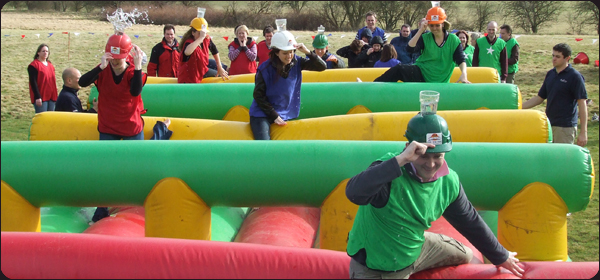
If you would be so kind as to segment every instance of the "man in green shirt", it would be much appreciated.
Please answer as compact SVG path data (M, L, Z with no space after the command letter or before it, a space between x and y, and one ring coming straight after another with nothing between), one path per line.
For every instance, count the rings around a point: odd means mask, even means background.
M499 242L465 195L457 173L448 167L444 157L452 148L452 139L446 122L441 116L420 112L409 121L405 135L408 141L403 151L385 154L364 171L351 178L346 186L346 195L349 200L359 206L352 229L348 236L347 252L351 259L349 269L350 278L365 279L407 279L411 274L436 267L469 263L473 256L472 250L456 240L445 235L426 232L433 222L442 216L477 248L491 262L510 271L518 277L522 277L523 269L518 264L519 260L515 258L516 253L507 251Z
M502 39L506 42L507 60L508 66L506 83L510 83L514 84L514 78L517 71L518 73L518 68L519 52L520 48L519 44L516 39L512 35L512 29L509 25L505 24L500 27L500 34Z
M472 64L474 68L479 66L486 67L491 67L497 69L502 83L506 83L508 65L507 60L506 42L503 40L499 40L496 35L498 28L496 21L491 21L486 28L488 33L486 37L480 38L476 41Z

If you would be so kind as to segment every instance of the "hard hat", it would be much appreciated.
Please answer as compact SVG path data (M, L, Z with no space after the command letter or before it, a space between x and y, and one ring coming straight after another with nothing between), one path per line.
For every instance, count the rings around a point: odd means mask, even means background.
M436 6L429 9L426 16L426 20L428 21L428 24L438 24L443 23L446 19L447 17L445 12L443 8L439 7Z
M192 27L198 31L202 30L203 28L207 32L209 31L208 26L206 19L202 18L194 18L191 22L189 26Z
M323 49L327 47L328 45L328 41L327 37L323 34L317 34L314 39L312 43L312 46L317 49Z
M105 47L105 52L111 53L113 58L117 59L121 59L126 58L130 51L132 47L131 40L128 35L125 34L121 35L114 35L110 36Z
M273 36L271 40L271 47L274 47L280 50L284 50L285 51L290 50L294 50L295 49L294 45L297 44L294 36L288 31L277 31Z
M416 141L420 143L430 143L435 145L435 147L427 149L426 153L442 153L449 152L452 148L452 139L447 123L444 118L436 114L430 114L424 115L420 112L410 120L407 126L407 129L404 136L406 137L409 142Z

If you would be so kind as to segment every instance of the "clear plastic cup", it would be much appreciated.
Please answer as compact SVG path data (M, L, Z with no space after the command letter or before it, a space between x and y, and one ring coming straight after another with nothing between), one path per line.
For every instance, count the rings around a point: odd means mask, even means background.
M320 25L318 28L318 34L324 34L325 28L323 25Z
M286 30L286 26L287 20L285 19L276 19L277 32L278 31L284 31Z
M439 101L439 92L428 90L422 90L424 91L420 91L420 95L421 113L423 115L436 114L437 110L437 106Z
M206 9L204 8L202 8L198 7L197 10L197 17L200 18L204 18L205 13Z

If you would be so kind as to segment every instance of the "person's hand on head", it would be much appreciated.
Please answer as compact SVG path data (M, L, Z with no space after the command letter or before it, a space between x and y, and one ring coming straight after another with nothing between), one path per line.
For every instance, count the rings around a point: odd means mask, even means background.
M133 58L134 62L135 70L141 70L142 68L143 53L142 52L138 45L134 45L132 46Z
M100 67L102 70L105 69L113 58L111 53L107 52L101 57L101 62Z
M307 55L311 53L310 52L303 43L298 43L300 44L295 44L294 47L298 50L299 50L305 54Z
M499 269L501 267L506 269L513 273L514 275L518 277L522 277L524 272L525 272L523 268L522 268L518 265L519 261L515 256L518 254L515 252L510 252L509 250L509 256L505 262L501 264L495 266Z
M197 40L202 41L204 40L207 34L207 32L203 30L201 30L200 29L199 34L200 35Z
M276 120L275 118L274 124L275 123L280 126L283 126L287 124L279 115Z
M428 20L427 22L426 18L422 18L420 22L419 23L419 29L422 29L420 30L425 31L427 29L428 25Z
M419 158L421 156L425 154L428 148L434 148L435 146L434 144L428 143L421 143L414 141L413 140L399 156L398 160L399 162L403 161L407 163L409 162L413 162Z

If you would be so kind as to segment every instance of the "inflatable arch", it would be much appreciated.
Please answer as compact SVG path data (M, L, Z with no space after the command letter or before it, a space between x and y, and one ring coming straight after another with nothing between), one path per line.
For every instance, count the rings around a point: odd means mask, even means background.
M356 82L358 77L364 82L372 82L390 68L343 68L341 69L328 69L322 72L310 71L302 71L303 83L322 82ZM467 67L467 74L468 80L472 83L500 83L500 78L496 69L488 67ZM255 74L230 75L229 80L224 80L219 77L204 78L201 83L254 83ZM147 83L177 83L177 78L148 77ZM456 83L462 72L456 66L450 79L450 83Z
M419 94L424 88L440 92L440 101L438 110L510 109L521 109L521 94L517 86L512 84L457 84L427 83L425 87L422 83L333 83L307 83L302 85L301 95L302 101L299 119L312 118L353 113L413 111L419 108ZM149 110L145 116L166 116L173 117L241 121L249 122L248 110L253 100L254 84L247 83L233 84L153 84L145 85L142 92L144 107ZM97 88L93 87L87 102L90 109L91 101L98 96Z
M498 142L521 143L545 143L551 141L551 132L547 118L544 113L534 110L473 110L469 111L438 111L439 115L445 118L451 130L454 142ZM408 122L417 112L389 112L387 113L373 113L355 114L288 121L286 126L271 125L271 139L276 140L362 140L405 141L404 132ZM33 118L29 136L29 140L98 140L97 115L66 112L42 112ZM174 132L170 140L254 140L249 123L232 121L171 118L171 126L168 128ZM151 138L153 125L159 120L164 121L165 117L144 117L145 122L144 133L146 139Z

